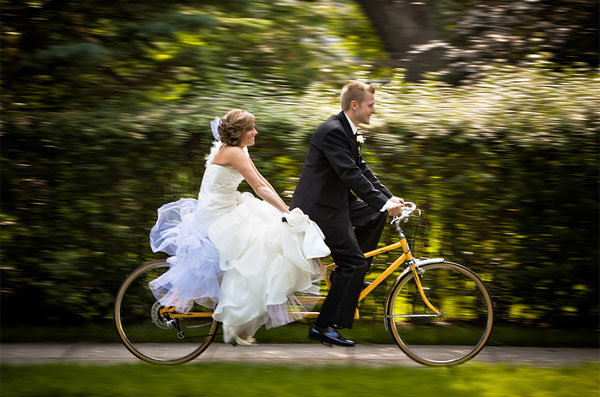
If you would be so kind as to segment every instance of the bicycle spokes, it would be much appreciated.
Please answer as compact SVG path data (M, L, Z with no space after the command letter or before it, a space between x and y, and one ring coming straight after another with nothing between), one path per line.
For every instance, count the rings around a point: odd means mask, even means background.
M150 264L140 267L127 278L117 295L115 307L115 318L119 335L127 348L140 358L152 362L184 362L196 356L209 345L216 333L217 323L210 315L212 310L194 303L190 312L185 315L175 312L173 308L168 308L161 305L152 294L148 287L148 283L169 269L169 264Z
M415 279L414 273L408 273L396 286L388 303L388 314L387 323L398 345L412 358L425 364L434 365L444 365L463 362L477 354L490 335L493 317L493 308L489 294L477 276L462 266L446 262L422 266L418 273L419 277ZM440 313L435 313L433 308L439 309ZM427 304L423 296L432 304ZM418 288L421 283L423 292Z

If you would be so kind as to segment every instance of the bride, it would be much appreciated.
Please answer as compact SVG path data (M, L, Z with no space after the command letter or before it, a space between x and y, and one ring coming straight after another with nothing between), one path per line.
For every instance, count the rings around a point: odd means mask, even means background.
M291 211L269 183L258 171L248 153L247 147L254 145L257 132L254 125L255 117L245 110L233 109L220 119L216 118L210 125L216 140L207 159L205 171L197 199L184 199L163 205L158 211L158 219L150 234L151 246L154 252L162 251L171 256L167 260L172 266L168 271L149 283L152 292L162 305L175 307L178 312L187 313L195 302L214 309L213 318L223 323L224 342L242 345L256 345L253 335L264 323L268 328L283 325L302 317L299 313L309 310L296 299L294 291L319 295L319 288L316 284L321 274L318 265L312 259L326 256L330 253L320 228L298 209ZM262 201L248 193L240 193L236 188L245 179Z

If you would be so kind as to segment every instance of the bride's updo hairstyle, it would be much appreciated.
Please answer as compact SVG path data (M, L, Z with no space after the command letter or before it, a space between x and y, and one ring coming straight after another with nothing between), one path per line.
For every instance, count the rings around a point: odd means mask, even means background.
M218 131L221 142L222 142L230 146L239 146L242 134L246 131L250 130L253 128L255 121L255 116L245 110L233 109L226 113L221 119L218 127Z

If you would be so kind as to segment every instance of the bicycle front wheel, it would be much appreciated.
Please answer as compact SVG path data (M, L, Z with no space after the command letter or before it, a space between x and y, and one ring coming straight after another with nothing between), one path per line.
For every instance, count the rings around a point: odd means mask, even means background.
M166 272L172 266L164 261L156 261L141 266L131 273L123 282L116 296L114 311L114 317L118 335L126 348L139 358L150 363L167 364L177 364L189 361L201 354L213 340L218 328L218 322L211 317L211 310L195 303L188 315L182 317L177 313L161 305L150 291L148 283Z
M449 262L442 262L418 266L419 279L425 294L432 305L440 311L441 315L436 314L424 301L417 286L413 272L409 272L400 279L392 291L387 303L387 324L396 343L410 358L425 365L438 366L455 365L463 363L474 357L484 346L491 334L494 316L492 299L485 285L477 275L462 265Z

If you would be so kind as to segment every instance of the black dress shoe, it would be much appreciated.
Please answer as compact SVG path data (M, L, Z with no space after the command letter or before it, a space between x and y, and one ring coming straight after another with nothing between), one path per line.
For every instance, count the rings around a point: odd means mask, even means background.
M323 329L319 327L312 326L309 331L309 338L313 340L318 341L322 343L330 346L333 344L340 346L354 346L354 342L346 339L342 336L341 336L337 330L330 326Z

